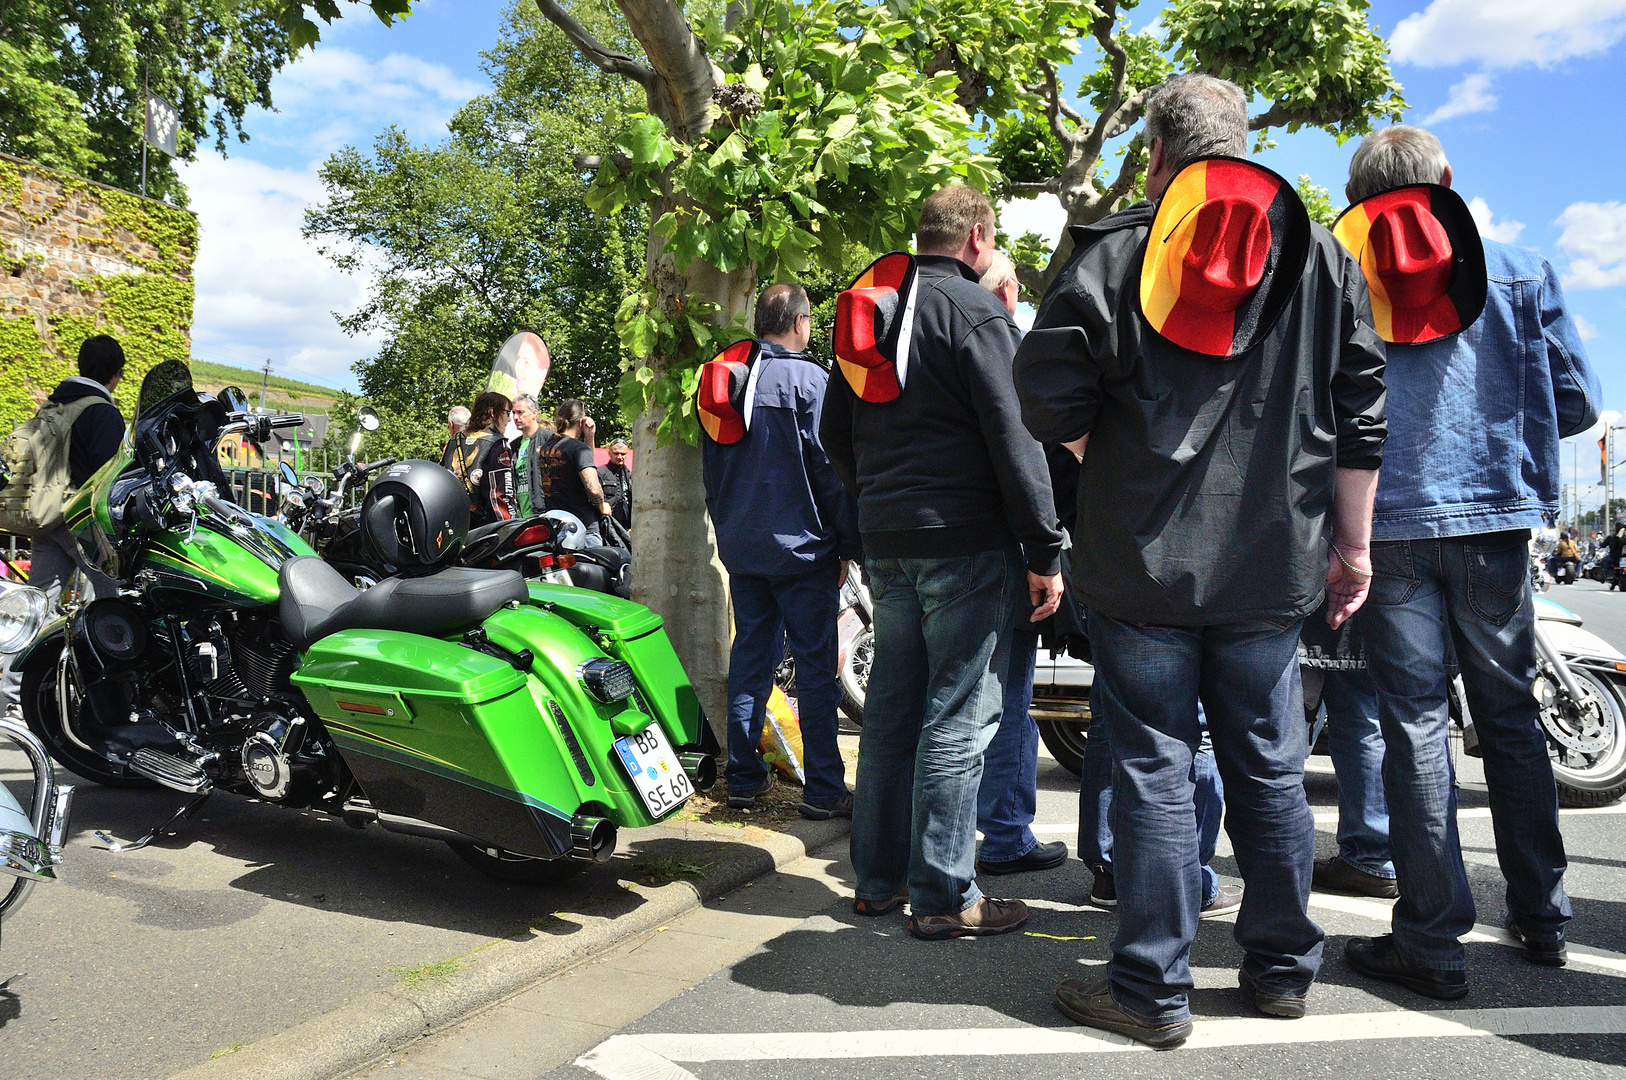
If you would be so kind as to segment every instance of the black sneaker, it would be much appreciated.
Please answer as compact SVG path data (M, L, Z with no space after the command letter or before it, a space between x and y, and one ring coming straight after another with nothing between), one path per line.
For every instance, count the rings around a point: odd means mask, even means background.
M727 804L730 809L753 809L756 799L765 793L774 785L774 774L770 771L760 785L752 788L742 790L730 788L728 793Z
M1521 953L1528 962L1542 966L1561 967L1567 965L1567 949L1564 932L1560 930L1555 941L1541 941L1532 939L1525 934L1519 926L1513 916L1509 915L1506 921L1506 931L1521 947Z
M1088 897L1089 903L1104 909L1115 909L1118 903L1113 872L1103 866L1092 867L1093 881Z
M1315 861L1313 873L1313 888L1321 892L1389 899L1398 898L1399 893L1396 879L1369 873L1335 856L1328 859Z
M1188 1039L1193 1029L1190 1019L1161 1025L1142 1021L1123 1010L1111 996L1108 981L1104 979L1089 985L1080 980L1068 979L1059 984L1054 996L1056 1005L1065 1015L1081 1024L1123 1035L1156 1049L1171 1049Z
M1065 864L1069 856L1066 842L1056 841L1049 843L1040 843L1023 855L1011 860L987 861L979 860L976 865L978 873L998 875L1050 870Z
M1361 974L1396 983L1422 995L1441 1000L1458 1000L1468 994L1465 971L1434 969L1412 964L1401 957L1395 948L1393 934L1372 938L1352 937L1346 945L1345 956L1351 967Z
M826 820L838 817L849 818L853 816L854 797L849 791L832 802L822 803L813 803L804 798L800 804L800 811L804 818L812 820Z

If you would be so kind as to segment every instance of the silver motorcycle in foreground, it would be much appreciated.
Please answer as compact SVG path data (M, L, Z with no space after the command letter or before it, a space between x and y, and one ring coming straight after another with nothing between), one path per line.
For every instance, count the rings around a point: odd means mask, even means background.
M13 916L37 883L54 881L65 841L74 788L56 785L52 763L43 744L32 734L20 718L0 717L0 747L8 740L27 757L32 773L32 792L27 810L7 785L0 784L0 925ZM0 654L15 653L28 645L47 618L47 596L40 590L0 580ZM0 980L0 990L5 990L10 980Z

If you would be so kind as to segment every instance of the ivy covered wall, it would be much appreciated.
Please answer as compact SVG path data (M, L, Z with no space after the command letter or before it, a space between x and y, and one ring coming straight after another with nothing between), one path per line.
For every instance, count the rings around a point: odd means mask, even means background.
M142 375L158 360L189 357L194 293L192 267L197 245L197 220L190 212L0 154L0 433L28 418L63 377L74 373L77 350L85 339L101 332L116 336L125 350L129 367L114 397L129 420Z

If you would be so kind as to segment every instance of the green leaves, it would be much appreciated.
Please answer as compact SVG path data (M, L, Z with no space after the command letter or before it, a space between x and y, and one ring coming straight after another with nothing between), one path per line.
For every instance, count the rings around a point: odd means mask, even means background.
M345 12L335 0L279 0L272 6L278 20L287 33L291 47L296 51L316 44L320 37L320 27L306 15L306 8L329 25ZM381 22L387 26L411 13L410 0L349 0L353 4L360 4L371 9Z
M672 142L667 137L664 125L658 117L647 115L636 115L615 143L630 159L634 166L662 168L671 163L675 156Z

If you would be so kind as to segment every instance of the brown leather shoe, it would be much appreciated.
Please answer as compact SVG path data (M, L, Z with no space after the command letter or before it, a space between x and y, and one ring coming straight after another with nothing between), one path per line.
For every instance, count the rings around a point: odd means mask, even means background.
M1335 856L1328 859L1315 861L1313 875L1313 888L1318 891L1340 894L1392 899L1399 897L1396 880L1367 872Z
M1023 902L1015 900L1000 900L985 896L981 900L961 912L948 915L911 915L909 929L914 936L928 940L936 940L969 936L989 936L1019 931L1028 921L1028 909Z

